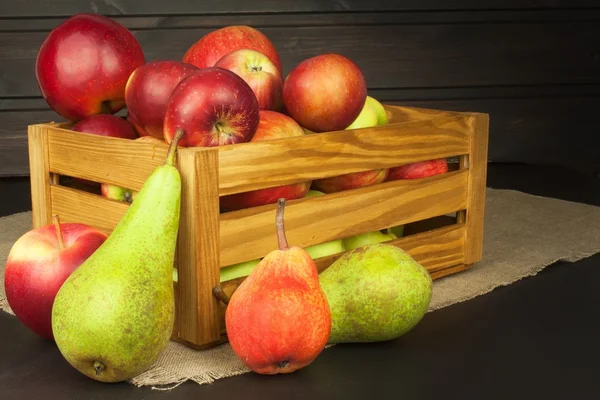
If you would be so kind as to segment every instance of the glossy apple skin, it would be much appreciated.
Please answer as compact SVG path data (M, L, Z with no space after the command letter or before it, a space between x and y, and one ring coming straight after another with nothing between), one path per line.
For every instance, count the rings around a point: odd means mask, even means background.
M333 193L341 191L354 189L381 183L385 181L389 171L388 169L380 169L348 174L313 181L313 186L315 189L325 193Z
M31 230L23 235L13 244L7 260L4 283L8 302L18 319L33 332L46 339L53 340L51 324L51 315L52 307L56 294L64 282L106 239L107 235L87 225L74 223L63 223L61 227L65 248L61 250L58 243L55 226L49 225Z
M220 203L222 211L230 211L263 205L277 203L279 198L284 198L287 200L299 199L307 195L311 185L311 181L294 184L286 185L224 196L220 198ZM291 118L275 111L260 110L260 119L258 128L251 141L256 142L275 139L292 137L305 135L303 129Z
M234 73L220 68L211 67L199 70L187 76L177 85L168 101L164 124L164 131L165 141L170 144L178 128L182 128L185 132L179 143L179 147L205 147L226 145L245 142L250 142L258 126L259 120L259 108L257 99L249 85L241 78Z
M282 97L283 83L280 71L267 56L257 51L246 49L241 49L227 54L216 63L215 67L223 68L232 71L242 78L252 89L257 98L260 110L271 110L278 111L282 108L283 102Z
M263 33L252 27L241 25L233 25L216 30L209 33L204 36L191 46L186 52L182 61L196 66L200 68L212 67L220 59L227 54L236 50L243 49L249 49L258 51L266 55L275 65L281 73L282 70L280 58L273 44Z
M163 140L163 126L167 103L172 92L179 82L188 75L198 70L195 66L181 62L165 60L166 61L152 61L136 69L129 78L125 91L125 100L128 112L128 121L133 125L140 136L151 136Z
M92 116L80 121L73 125L72 130L74 131L93 134L101 136L107 136L133 140L139 138L133 126L123 119L114 115L106 114Z
M404 179L418 179L445 173L448 172L448 165L446 159L437 159L435 160L429 160L421 162L409 164L397 167L391 168L388 176L386 180L389 181Z
M135 37L126 28L109 18L100 15L86 14L78 14L68 19L51 31L40 47L36 61L36 78L43 96L53 110L66 119L76 121L101 113L114 113L122 109L125 105L124 97L127 80L133 71L145 62L143 51Z
M285 108L292 118L302 126L314 132L320 132L342 130L349 126L357 117L365 104L367 93L366 83L363 74L356 64L342 55L331 53L321 55L304 60L291 71L284 81L283 94Z

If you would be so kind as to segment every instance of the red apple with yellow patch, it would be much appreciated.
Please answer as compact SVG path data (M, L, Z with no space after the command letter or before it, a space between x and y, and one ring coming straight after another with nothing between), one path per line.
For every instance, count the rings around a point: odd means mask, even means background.
M60 224L56 219L54 224L49 225L28 231L14 243L9 253L6 266L4 282L5 290L8 303L19 320L32 331L41 337L52 340L51 313L55 296L64 282L107 238L106 234L85 224L71 223Z
M152 61L136 69L130 77L125 90L125 100L128 112L128 121L133 125L140 136L150 136L160 139L164 139L163 126L167 103L172 92L179 82L188 75L198 70L196 66L175 61L163 60L165 61Z
M386 180L389 181L404 179L418 179L432 176L448 172L448 165L446 159L436 159L434 160L429 160L400 166L391 168L388 176Z
M280 72L273 62L266 56L258 51L247 49L241 49L227 54L216 63L215 67L223 68L232 71L242 78L252 89L257 98L261 110L272 110L277 111L281 109L283 104L282 95L283 82Z
M169 145L178 129L182 129L185 133L179 143L180 147L196 147L219 146L245 142L250 142L257 128L259 121L259 107L257 99L249 85L241 78L233 72L215 67L211 67L198 70L189 75L180 82L173 91L167 105L164 123L164 132L165 140Z
M224 196L220 198L221 209L224 211L231 211L246 208L254 207L267 204L277 203L278 199L283 198L287 200L297 199L306 196L311 186L311 181L292 184L275 187L262 189L247 192ZM257 142L275 139L302 136L305 134L303 129L291 118L278 112L266 110L260 111L260 119L258 128L251 141L252 142Z
M290 116L302 126L314 132L334 131L346 129L359 115L366 101L367 91L366 83L363 74L356 64L347 58L339 54L330 53L321 55L304 60L289 73L284 82L283 93L284 105Z
M43 96L53 110L68 120L77 121L93 115L115 113L124 107L125 87L131 73L145 62L144 54L140 45L132 33L123 26L111 19L101 15L89 14L78 14L71 17L52 30L40 47L36 61L36 78Z
M183 58L183 62L191 64L201 68L212 67L220 59L227 54L240 49L248 49L255 50L264 54L272 61L281 73L282 70L280 58L272 42L261 32L256 29L249 26L239 25L235 25L218 29L207 34L194 43L186 52Z

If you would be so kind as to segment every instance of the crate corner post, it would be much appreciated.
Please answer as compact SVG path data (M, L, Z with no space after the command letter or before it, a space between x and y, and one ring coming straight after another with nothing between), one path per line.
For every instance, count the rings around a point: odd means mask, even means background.
M467 205L466 212L462 213L462 222L466 225L465 251L464 264L468 266L473 264L481 260L483 255L483 244L485 203L486 195L487 163L489 128L489 115L482 113L470 113L470 136L469 155L461 157L461 168L468 168L468 178Z
M194 149L182 149L178 151L177 164L181 177L182 185L181 209L177 256L178 286L176 339L196 348L207 347L220 341L219 303L212 293L212 288L219 284L220 269L219 244L219 213L218 148Z
M28 149L30 176L30 186L32 206L32 222L33 228L37 228L49 224L52 216L51 189L51 184L56 182L58 176L50 172L49 145L47 130L44 125L28 125Z

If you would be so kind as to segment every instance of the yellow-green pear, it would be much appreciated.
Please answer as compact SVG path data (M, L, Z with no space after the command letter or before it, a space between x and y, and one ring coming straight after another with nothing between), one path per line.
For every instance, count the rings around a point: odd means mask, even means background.
M256 266L260 263L260 259L255 259L231 265L220 269L220 282L223 282L238 278L248 276Z
M73 272L61 287L54 301L52 312L52 327L56 343L61 354L73 367L90 378L104 382L115 382L128 380L147 370L158 358L169 342L172 332L175 312L173 282L174 274L174 258L180 216L181 182L179 173L174 164L174 160L177 144L183 133L180 130L171 144L165 164L157 167L149 177L109 237L80 267Z
M404 251L393 245L382 243L362 247L346 252L319 276L319 281L330 305L332 326L328 343L361 342L376 342L397 338L414 328L421 320L427 311L431 299L433 287L431 278L427 270Z

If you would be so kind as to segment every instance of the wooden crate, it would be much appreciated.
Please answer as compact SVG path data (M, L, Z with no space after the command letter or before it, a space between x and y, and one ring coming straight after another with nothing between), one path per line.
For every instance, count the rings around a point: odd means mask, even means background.
M182 148L178 151L177 164L182 177L181 219L176 258L179 279L175 286L177 315L172 338L195 348L209 347L226 340L224 317L225 306L212 295L212 288L219 285L221 267L261 257L276 248L275 223L275 204L219 214L219 196L366 170L391 167L431 159L459 156L458 167L445 174L414 180L400 180L328 195L289 201L285 213L286 230L290 244L303 247L406 223L406 235L391 242L405 250L429 270L434 279L463 270L481 259L488 136L488 118L487 114L451 112L403 107L385 106L391 120L388 125L349 131L332 132L261 142L209 148ZM63 183L63 176L81 178L139 190L156 166L164 162L168 147L164 145L83 134L69 130L70 124L49 124L30 125L28 131L34 227L50 224L52 214L58 214L63 222L81 222L110 233L128 208L128 203L117 202ZM230 295L244 278L221 283L226 293ZM315 260L320 270L325 269L338 255Z

